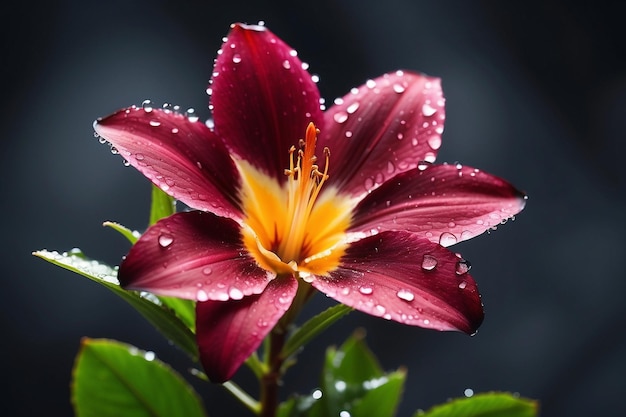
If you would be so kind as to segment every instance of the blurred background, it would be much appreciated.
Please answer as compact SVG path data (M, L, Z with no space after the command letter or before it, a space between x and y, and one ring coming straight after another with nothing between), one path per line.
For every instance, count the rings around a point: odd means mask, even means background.
M82 336L112 338L152 351L185 374L189 363L131 308L99 285L33 257L30 252L41 248L67 250L77 246L91 256L116 265L129 246L122 237L100 225L109 219L140 230L147 224L150 190L147 180L93 138L93 119L147 99L193 107L205 119L208 115L206 90L216 52L231 22L263 22L293 47L321 80L318 85L328 102L373 77L397 69L417 70L442 78L447 102L446 130L438 161L459 162L502 176L530 195L526 210L498 230L459 245L482 292L487 317L477 336L434 332L392 323L354 312L302 351L300 362L285 381L284 391L307 393L316 388L326 346L342 343L357 326L367 329L367 341L386 370L408 367L408 379L399 417L464 394L464 390L505 390L541 400L542 416L624 416L626 361L626 302L624 167L626 120L626 37L618 1L607 5L559 0L515 2L328 0L298 3L290 1L121 1L63 0L55 2L14 2L2 11L2 146L0 170L3 274L0 295L2 340L2 408L11 416L71 416L69 383L74 358ZM212 417L243 414L245 410L219 387L195 383ZM311 311L331 303L320 296ZM247 369L236 375L246 385Z

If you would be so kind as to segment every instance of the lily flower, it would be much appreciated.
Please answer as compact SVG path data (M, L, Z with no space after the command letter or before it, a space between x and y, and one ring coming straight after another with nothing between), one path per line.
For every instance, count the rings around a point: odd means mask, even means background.
M409 325L474 333L483 320L483 308L475 282L468 272L469 264L446 247L481 234L524 209L525 196L504 180L470 167L433 163L441 144L444 120L444 100L439 79L408 71L390 72L353 89L325 111L315 79L293 49L265 27L234 24L218 53L209 89L213 122L209 125L168 108L155 108L149 103L124 109L94 122L95 131L112 145L127 161L160 188L192 209L171 215L151 226L131 249L119 268L119 280L125 288L196 300L196 331L202 365L212 382L228 381L290 308L295 309L316 290L362 312Z

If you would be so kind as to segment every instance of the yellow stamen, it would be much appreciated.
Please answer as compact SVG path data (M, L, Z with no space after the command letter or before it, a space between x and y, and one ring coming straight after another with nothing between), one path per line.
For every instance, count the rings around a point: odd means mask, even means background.
M318 131L312 122L307 127L304 140L300 141L298 149L293 145L289 151L289 168L284 170L287 177L286 184L281 185L245 161L236 161L243 180L241 193L246 225L243 229L243 237L246 247L262 267L277 273L325 274L337 267L345 249L344 240L345 232L349 226L352 206L348 198L339 196L333 187L322 189L328 177L330 154L329 148L324 149L324 170L320 171L315 153Z

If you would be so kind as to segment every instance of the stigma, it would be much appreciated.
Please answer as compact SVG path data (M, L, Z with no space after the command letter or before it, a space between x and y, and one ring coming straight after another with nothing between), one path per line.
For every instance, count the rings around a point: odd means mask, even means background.
M322 148L323 168L318 164L316 149L319 131L312 122L306 128L304 137L291 147L288 152L287 167L284 171L285 180L279 181L256 168L251 161L236 161L242 180L241 197L244 220L242 235L245 247L261 267L277 274L292 274L304 277L313 274L326 274L337 267L345 249L344 238L351 219L352 203L348 198L338 195L336 189L328 184L330 155L329 148Z

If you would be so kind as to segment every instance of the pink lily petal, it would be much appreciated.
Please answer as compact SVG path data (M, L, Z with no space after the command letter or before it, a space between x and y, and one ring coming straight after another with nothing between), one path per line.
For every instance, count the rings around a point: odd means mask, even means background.
M519 213L525 206L525 195L504 180L470 167L443 164L431 166L424 165L417 169L400 174L384 184L363 199L355 209L351 231L368 233L389 230L405 230L444 246L449 246L480 234Z
M267 172L271 176L282 180L289 161L289 149L303 137L307 126L311 121L322 129L323 117L320 107L320 96L316 85L293 49L263 26L251 26L236 24L232 28L223 46L215 64L211 87L215 132L224 139L227 145L235 154Z
M366 313L406 324L441 330L459 330L470 334L474 333L483 320L483 309L475 282L468 273L469 265L447 249L407 232L383 232L351 244L347 250L340 267L328 276L316 276L311 285L338 301Z
M239 175L224 145L204 123L193 121L181 114L162 109L143 108L131 107L117 112L94 123L94 128L98 135L107 140L120 154L127 161L163 190L175 198L194 208L212 212L219 215L236 219L241 217L237 194Z
M409 72L397 71L369 81L337 101L325 114L325 125L321 132L319 146L328 146L331 152L330 167L330 182L354 197L364 195L398 173L414 168L423 160L434 162L440 145L445 116L444 101L439 79Z
M157 294L201 301L212 300L238 300L250 295L262 292L276 275L259 267L245 249L241 240L239 225L235 221L199 211L175 213L161 220L147 230L132 248L120 266L119 279L124 288L149 291Z
M220 383L230 379L241 365L259 346L264 338L268 334L290 306L296 293L298 286L297 280L291 276L286 276L274 280L268 285L262 294L250 296L238 301L219 302L215 301L200 302L196 303L196 322L197 338L202 366L211 381Z

